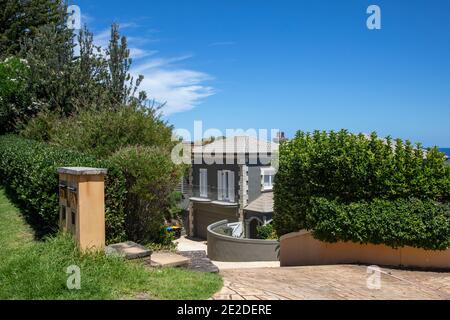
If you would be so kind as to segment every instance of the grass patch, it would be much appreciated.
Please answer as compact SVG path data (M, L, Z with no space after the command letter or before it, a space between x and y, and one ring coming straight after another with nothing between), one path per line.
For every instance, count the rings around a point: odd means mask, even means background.
M97 253L81 254L70 236L61 234L43 241L34 241L32 232L18 211L8 200L3 189L0 189L0 299L122 299L133 298L142 294L151 299L207 299L222 287L222 280L218 274L200 273L178 268L158 269L150 269L145 267L140 263L127 261L118 257L112 257ZM69 275L65 272L70 265L77 265L81 271L81 290L69 290L66 285Z

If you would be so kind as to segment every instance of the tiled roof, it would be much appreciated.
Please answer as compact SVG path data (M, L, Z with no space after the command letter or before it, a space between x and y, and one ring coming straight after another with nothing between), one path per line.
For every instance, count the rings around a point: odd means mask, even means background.
M260 196L244 208L246 210L257 212L262 212L266 213L273 212L273 192L263 192Z
M278 144L271 142L256 139L255 137L249 136L235 136L224 139L220 139L213 142L209 144L202 146L197 145L193 147L193 153L206 153L211 154L216 153L229 154L240 153L238 154L247 153L271 153L278 150Z

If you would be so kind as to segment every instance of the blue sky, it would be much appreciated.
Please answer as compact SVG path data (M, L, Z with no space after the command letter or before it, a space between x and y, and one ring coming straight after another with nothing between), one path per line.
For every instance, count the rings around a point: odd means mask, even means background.
M371 1L357 0L328 1L220 0L167 0L139 1L73 0L72 3L80 6L83 20L94 33L98 44L107 44L108 27L114 20L122 26L122 33L128 37L134 60L134 72L143 74L147 79L143 85L151 97L167 102L165 118L177 128L193 130L194 120L202 120L204 128L281 129L291 138L298 129L306 131L346 128L354 132L366 132L377 131L381 136L390 135L430 145L450 147L450 0ZM381 30L368 30L366 26L366 9L371 3L381 7Z

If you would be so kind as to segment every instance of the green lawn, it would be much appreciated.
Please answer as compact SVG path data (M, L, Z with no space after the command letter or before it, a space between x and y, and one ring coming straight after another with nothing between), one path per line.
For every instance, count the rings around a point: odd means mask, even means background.
M214 274L194 272L183 269L149 269L139 263L127 261L116 257L107 257L102 254L80 254L71 238L66 235L61 235L42 241L35 241L31 230L25 222L17 208L13 206L6 196L4 190L0 188L0 299L132 299L141 296L152 299L207 299L222 287L222 280L219 275ZM77 265L81 271L81 289L68 290L66 284L69 275L65 271L69 265Z

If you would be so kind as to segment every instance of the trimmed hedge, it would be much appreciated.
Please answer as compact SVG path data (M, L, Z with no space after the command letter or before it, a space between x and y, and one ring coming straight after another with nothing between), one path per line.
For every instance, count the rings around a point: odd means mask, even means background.
M312 198L311 207L306 216L308 229L311 229L315 238L325 242L350 241L362 243L383 244L395 248L407 246L433 250L444 250L450 247L450 204L441 204L431 200L408 199L382 200L377 199L370 202L357 202L345 204L323 198Z
M399 211L395 209L399 201L414 198L425 202L448 202L450 195L450 166L445 164L445 155L436 148L430 148L425 153L420 144L413 146L409 141L381 139L373 132L370 136L351 134L345 130L337 132L316 131L312 134L299 131L294 139L281 144L279 154L279 169L275 178L274 191L274 226L279 236L302 229L312 229L322 224L328 227L316 232L321 238L336 241L336 233L340 238L358 242L362 240L397 245L394 240L388 240L389 236L398 237L398 243L406 243L410 245L431 248L445 246L445 241L439 241L431 236L429 244L423 239L419 241L415 236L416 228L411 224L415 221L414 212L421 212L428 207L415 201L411 202L410 206ZM354 203L364 202L369 203L374 201L373 208L362 209L357 212L362 215L361 220L372 216L372 221L367 220L366 225L373 236L359 236L358 232L352 233L350 227L345 229L330 215L315 214L314 225L307 218L307 214L315 211L314 198L323 198L335 204L336 215L341 211L336 206L342 206L346 209ZM392 210L390 218L401 214L405 219L401 220L404 225L391 224L391 236L375 235L386 227L377 225L384 222L373 215L365 215L365 211L378 210L378 200L386 200L387 210ZM424 224L433 223L434 217L423 214ZM326 220L322 219L331 219L328 225ZM409 219L406 212L411 212ZM450 236L444 233L443 237ZM436 245L431 243L436 240Z
M21 207L28 216L41 218L46 227L53 231L57 230L59 213L58 194L58 179L57 168L63 166L83 166L108 168L108 173L105 180L105 204L106 226L106 237L108 243L121 241L125 240L125 212L124 208L126 197L126 190L125 179L121 170L117 166L106 160L98 160L90 156L43 143L25 139L12 135L0 136L0 173L1 183L13 191Z

